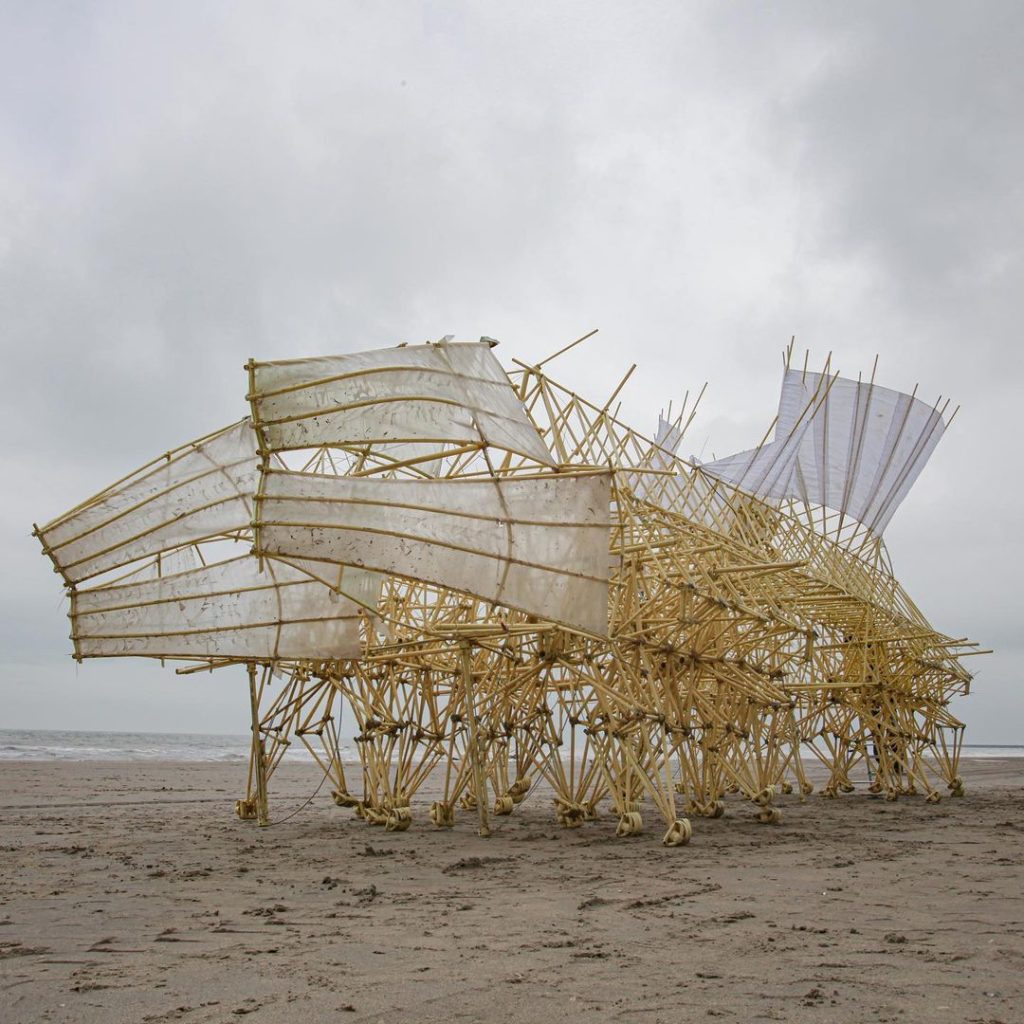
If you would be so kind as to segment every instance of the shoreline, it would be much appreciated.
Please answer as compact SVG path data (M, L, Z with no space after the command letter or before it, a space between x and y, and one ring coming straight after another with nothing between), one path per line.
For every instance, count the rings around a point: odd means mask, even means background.
M204 765L229 767L248 764L248 754L236 753L213 757L137 756L83 757L46 755L12 756L0 753L0 771L3 765L33 764L38 765L60 764L129 765L157 765L162 766L185 765ZM1024 748L1013 747L1010 753L961 753L961 762L998 761L1024 760ZM288 765L315 766L317 761L311 756L301 751L285 753L281 763ZM359 767L361 763L357 756L342 756L342 764L346 767ZM808 769L817 769L818 763L811 755L804 755L804 766ZM932 764L935 759L925 756L924 760Z

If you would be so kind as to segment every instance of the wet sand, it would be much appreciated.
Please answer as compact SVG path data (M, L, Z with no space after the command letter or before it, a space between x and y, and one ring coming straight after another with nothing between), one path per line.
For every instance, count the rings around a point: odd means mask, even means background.
M859 792L835 799L780 797L786 820L777 827L756 824L752 806L730 799L725 819L696 821L692 844L673 850L659 845L664 828L649 809L647 834L619 841L611 815L574 832L558 828L545 801L532 797L487 840L476 837L471 814L461 813L454 831L438 831L427 822L423 794L412 830L391 835L334 806L324 791L298 815L265 830L232 817L245 768L204 764L0 763L0 1019L7 1022L385 1021L675 1022L696 1020L854 1022L1024 1022L1024 759L964 761L967 797L930 806L913 797L892 804ZM271 815L281 819L300 805L320 780L315 768L289 764L273 780Z

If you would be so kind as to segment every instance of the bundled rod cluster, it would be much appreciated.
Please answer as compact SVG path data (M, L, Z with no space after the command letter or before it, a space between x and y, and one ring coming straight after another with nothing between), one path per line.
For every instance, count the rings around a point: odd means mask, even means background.
M825 767L824 797L850 791L858 777L889 800L916 791L935 803L944 789L959 796L963 724L948 711L951 698L968 692L971 677L960 662L978 646L934 630L895 579L880 535L946 427L945 410L864 381L792 368L788 352L774 440L704 466L676 455L696 402L645 438L610 411L626 379L599 405L554 382L542 364L501 367L490 339L463 343L441 342L340 356L248 364L250 418L162 456L35 532L67 586L76 658L142 656L186 662L182 672L247 665L254 740L246 796L236 804L239 816L268 822L267 785L290 742L303 742L332 781L335 802L392 831L410 827L417 794L431 775L440 783L428 820L447 828L461 811L474 816L483 834L545 782L559 824L576 828L612 809L620 837L640 832L649 813L662 817L668 847L689 841L692 817L721 817L727 792L747 798L764 824L780 821L779 794L812 792L804 761ZM354 723L359 769L343 763L339 727L344 715Z

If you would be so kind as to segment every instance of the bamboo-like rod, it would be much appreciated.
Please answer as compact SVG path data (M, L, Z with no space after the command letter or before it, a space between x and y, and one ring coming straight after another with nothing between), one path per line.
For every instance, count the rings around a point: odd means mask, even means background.
M247 666L249 687L252 734L252 756L255 767L255 775L257 791L257 801L256 805L258 825L262 827L269 825L268 797L266 779L266 764L264 746L260 729L259 704L256 689L256 664L250 661Z
M482 761L485 755L479 731L477 718L475 690L473 681L472 644L471 640L462 640L459 645L462 680L465 696L466 715L469 738L467 753L473 773L474 787L479 817L479 836L488 837L491 833L488 817L488 796Z

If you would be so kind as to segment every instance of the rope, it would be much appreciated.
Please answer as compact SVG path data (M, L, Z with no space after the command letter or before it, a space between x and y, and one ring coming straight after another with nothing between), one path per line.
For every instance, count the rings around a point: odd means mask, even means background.
M267 827L283 824L290 820L303 810L316 798L330 774L330 766L324 772L319 784L314 791L295 811L283 818L268 822Z

